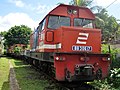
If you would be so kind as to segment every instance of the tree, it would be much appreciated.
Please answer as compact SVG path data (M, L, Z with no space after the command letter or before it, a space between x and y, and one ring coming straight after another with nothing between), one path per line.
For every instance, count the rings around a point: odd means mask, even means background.
M5 41L5 43L8 47L15 44L23 44L27 45L29 41L28 40L30 39L30 35L32 31L30 28L24 25L20 25L22 26L15 26L10 28L8 32L4 35Z
M0 33L0 34L3 38L7 32L5 31L1 32Z
M84 7L90 6L93 0L73 0L69 3L72 5L79 6L86 6Z
M118 36L120 35L119 30L120 26L117 22L116 18L112 16L109 16L106 10L104 9L100 9L102 10L98 10L100 11L94 15L96 15L96 26L97 28L101 28L102 30L102 40L103 42L107 42L112 43L116 41Z

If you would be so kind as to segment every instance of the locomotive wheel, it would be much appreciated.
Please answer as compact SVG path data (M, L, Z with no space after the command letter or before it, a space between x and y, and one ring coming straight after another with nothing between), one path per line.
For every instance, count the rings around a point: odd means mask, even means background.
M42 66L43 67L42 70L44 72L48 72L48 67L47 63L44 63L43 61Z
M35 66L36 66L35 63L36 60L33 60L32 64Z
M50 64L49 62L48 66L48 70L47 70L49 75L54 78L55 76L55 70L51 62Z
M38 68L41 70L42 70L42 65L41 61L38 62L39 64Z
M32 58L29 58L29 64L32 65L33 65L33 61Z
M33 61L33 65L38 68L39 65L39 61L34 59Z
M96 72L96 79L101 79L102 77L102 70L100 69L99 68Z
M39 65L39 61L37 59L35 62L35 66L38 67Z
M48 68L48 67L47 63L40 61L39 62L39 66L38 66L40 70L44 71L42 72L47 72Z

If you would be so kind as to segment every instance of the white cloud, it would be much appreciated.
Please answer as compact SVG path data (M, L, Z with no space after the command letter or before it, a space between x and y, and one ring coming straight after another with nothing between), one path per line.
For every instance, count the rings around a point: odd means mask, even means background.
M32 8L30 9L34 11L38 14L44 14L42 13L46 14L51 11L51 10L57 6L58 5L48 5L50 6L44 5L39 4L35 6L30 5L32 6L29 5L29 8Z
M53 9L53 7L55 7L55 5L53 6L54 5L48 5L50 6L45 5L41 5L39 2L37 5L29 4L27 4L21 0L9 0L10 3L14 4L18 7L24 8L24 9L33 11L37 13L38 14L45 14L49 12L49 11Z
M48 7L44 5L40 5L38 6L34 9L38 11L38 13L45 13L48 9Z
M44 5L46 4L43 5L39 3L35 4L37 5L31 4L27 4L21 0L9 0L10 3L14 4L18 7L20 7L33 12L37 14L46 14L50 11L55 7L58 5Z
M25 5L25 3L20 0L9 0L9 2L14 4L18 7L24 7Z
M116 0L116 1L115 0L95 0L98 6L99 5L100 6L106 7L109 6L110 4L114 2L114 4L120 3L120 0ZM115 1L115 2L114 1Z
M16 25L26 25L32 29L33 31L34 27L36 27L38 24L38 22L33 21L27 14L23 13L9 13L9 14L3 17L0 16L0 31L6 31L10 29L12 27Z

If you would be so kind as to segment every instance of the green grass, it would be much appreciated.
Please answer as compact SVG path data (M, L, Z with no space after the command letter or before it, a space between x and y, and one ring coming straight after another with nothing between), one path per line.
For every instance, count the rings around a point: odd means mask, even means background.
M9 83L9 63L7 58L0 58L0 90L10 90Z
M21 90L44 90L45 87L48 86L48 81L45 80L41 78L41 77L40 73L39 73L29 65L24 64L22 61L13 59L11 61L14 67L16 75L16 77L18 81L19 87L20 85Z

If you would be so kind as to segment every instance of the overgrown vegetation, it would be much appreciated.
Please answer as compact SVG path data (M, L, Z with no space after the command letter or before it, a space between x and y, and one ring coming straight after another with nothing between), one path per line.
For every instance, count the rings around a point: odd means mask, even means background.
M48 86L48 82L49 81L45 80L44 76L40 75L40 73L39 73L29 65L24 64L22 61L13 59L11 61L14 67L16 75L16 77L18 81L19 85L21 89L22 90L44 90L45 87Z
M15 47L14 49L14 53L19 54L20 54L21 50L21 47Z
M0 90L10 90L9 83L9 63L7 58L0 58Z
M102 52L105 53L110 53L111 55L111 60L112 60L111 64L111 68L119 68L120 66L120 57L116 57L118 56L116 55L120 53L120 49L118 48L114 48L113 45L109 46L108 44L103 44L102 47ZM110 51L109 49L110 47Z
M112 47L112 45L110 50L109 52L108 45L104 45L106 44L102 45L102 52L105 53L106 53L110 52L111 54L111 61L112 59L110 74L111 75L107 76L109 77L104 80L98 80L100 81L96 80L91 84L98 88L100 88L100 90L120 90L120 67L119 69L120 65L120 58L116 57L116 55L120 53L120 50Z

